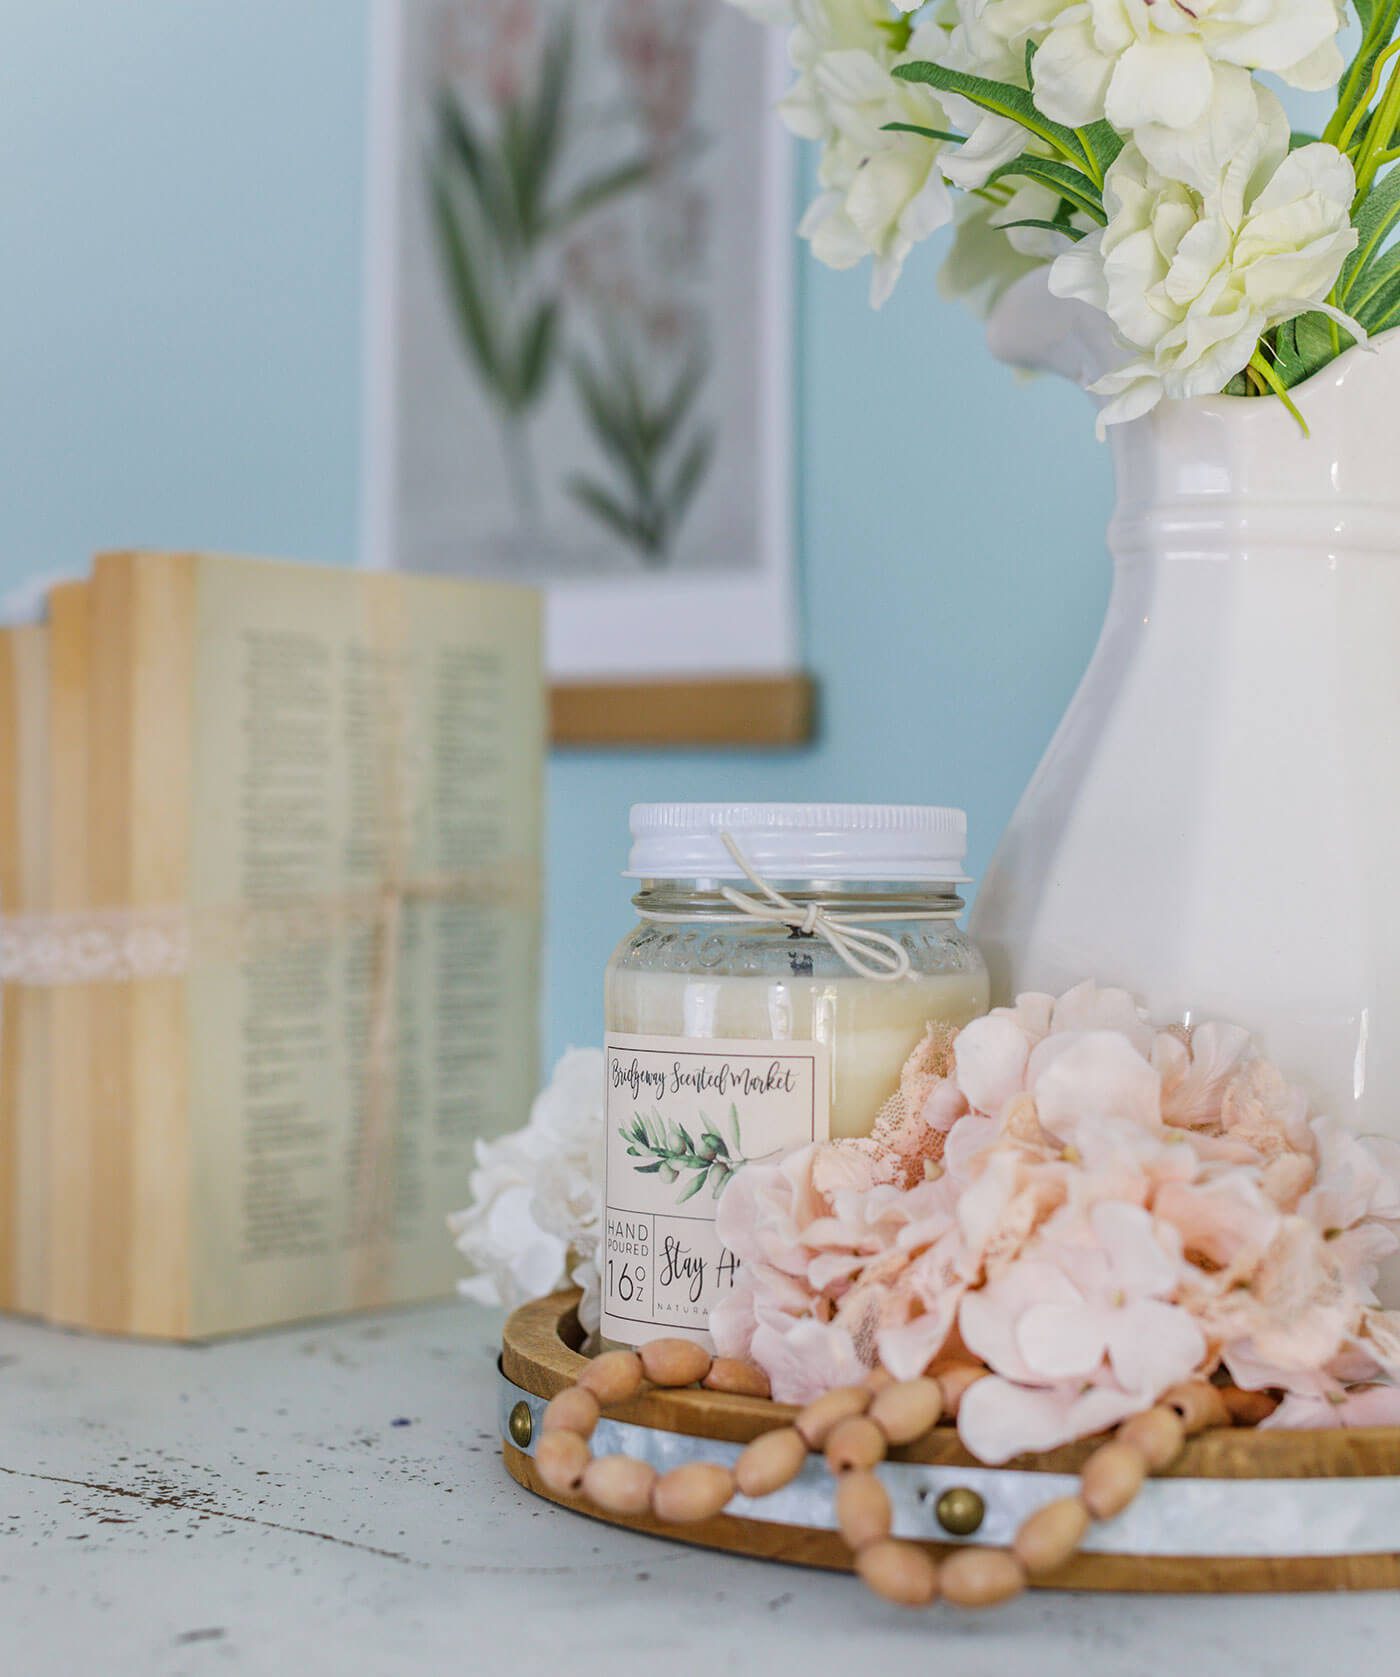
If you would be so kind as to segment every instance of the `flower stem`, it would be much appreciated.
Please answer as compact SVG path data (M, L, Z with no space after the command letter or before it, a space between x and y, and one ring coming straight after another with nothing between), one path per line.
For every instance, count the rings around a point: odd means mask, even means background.
M1336 141L1337 148L1344 152L1349 151L1357 129L1369 111L1371 103L1379 90L1385 64L1400 48L1400 41L1394 41L1375 59L1364 93L1347 119Z
M1400 114L1400 63L1392 68L1385 92L1368 128L1357 157L1356 170L1356 203L1362 202L1371 189L1383 154L1391 148ZM1385 61L1400 52L1400 39L1390 45L1377 61L1377 74Z
M1364 62L1366 49L1371 43L1388 40L1400 18L1400 0L1388 0L1375 13L1361 45L1339 90L1338 104L1323 133L1322 139L1345 151L1346 145L1340 137L1350 123L1351 133L1365 114L1375 90L1374 80L1360 101L1354 104L1356 84Z
M1256 346L1248 366L1281 401L1297 422L1304 436L1309 436L1309 429L1303 416L1291 398L1278 375L1265 358L1260 347Z

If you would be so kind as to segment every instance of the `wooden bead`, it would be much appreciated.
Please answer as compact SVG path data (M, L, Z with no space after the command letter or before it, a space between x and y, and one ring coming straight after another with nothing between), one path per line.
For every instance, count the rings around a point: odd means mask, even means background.
M1178 1412L1163 1405L1158 1406L1131 1418L1117 1429L1116 1438L1140 1451L1152 1472L1162 1472L1174 1462L1185 1445L1185 1430Z
M639 1353L645 1376L654 1384L665 1387L680 1387L699 1383L711 1369L712 1357L702 1346L692 1341L676 1338L652 1340L641 1348Z
M702 1381L704 1387L713 1391L767 1399L771 1394L770 1381L762 1370L741 1360L729 1358L715 1358Z
M990 1371L982 1365L966 1364L955 1364L941 1370L938 1379L943 1397L944 1414L951 1419L956 1417L962 1397L968 1388L978 1380L987 1376Z
M583 1476L582 1486L584 1494L603 1511L623 1516L633 1516L645 1513L650 1509L653 1489L657 1479L655 1469L648 1463L619 1454L595 1458L588 1465Z
M1090 1514L1097 1520L1109 1520L1129 1505L1141 1487L1148 1474L1148 1463L1143 1453L1132 1445L1116 1440L1099 1447L1090 1457L1081 1471L1081 1497Z
M592 1360L589 1366L580 1377L577 1384L594 1395L603 1408L626 1401L636 1395L642 1384L642 1363L636 1352L629 1350L616 1350L603 1353Z
M1161 1404L1174 1410L1182 1420L1187 1437L1212 1427L1229 1424L1229 1413L1216 1387L1206 1381L1192 1381L1176 1386L1162 1396Z
M740 1455L734 1467L734 1478L737 1489L746 1497L761 1497L771 1494L791 1482L801 1470L807 1458L807 1446L795 1427L784 1427L766 1433L753 1440Z
M840 1421L855 1415L863 1414L871 1402L872 1393L864 1387L845 1387L831 1390L802 1409L793 1423L811 1450L822 1449L830 1430Z
M1219 1387L1219 1394L1232 1422L1237 1426L1256 1426L1273 1413L1279 1405L1279 1399L1266 1392L1242 1389L1234 1386Z
M895 1604L911 1607L926 1606L934 1600L939 1591L939 1572L930 1557L914 1544L893 1539L885 1539L869 1543L857 1553L855 1563L856 1571L874 1593Z
M850 1472L840 1479L836 1488L835 1507L839 1529L848 1547L856 1554L870 1543L888 1539L892 1525L892 1510L889 1494L874 1472Z
M577 1386L560 1391L546 1406L541 1419L541 1429L543 1433L562 1430L574 1433L584 1440L590 1437L600 1417L600 1406L592 1393Z
M943 1412L943 1394L938 1380L927 1377L893 1383L875 1394L868 1413L870 1418L881 1430L889 1444L896 1446L908 1444L922 1437L936 1425Z
M835 1474L871 1469L883 1459L886 1452L885 1438L879 1427L866 1415L857 1415L838 1420L826 1437L825 1454L829 1469Z
M894 1376L882 1366L878 1365L868 1373L863 1383L872 1393L877 1394L895 1382Z
M731 1498L735 1487L733 1476L729 1469L714 1463L694 1462L671 1470L657 1479L652 1492L652 1510L658 1520L672 1524L686 1524L706 1520L718 1514Z
M563 1429L545 1433L540 1439L535 1452L536 1471L547 1488L557 1494L578 1494L591 1459L587 1444L577 1433Z
M1092 1516L1078 1497L1066 1497L1048 1503L1027 1518L1022 1524L1013 1541L1013 1553L1031 1577L1039 1577L1058 1571L1071 1559L1089 1528Z
M940 1586L944 1599L958 1606L976 1608L991 1606L1009 1599L1022 1592L1027 1582L1025 1570L1015 1556L1005 1550L976 1547L958 1549L944 1560L940 1577Z

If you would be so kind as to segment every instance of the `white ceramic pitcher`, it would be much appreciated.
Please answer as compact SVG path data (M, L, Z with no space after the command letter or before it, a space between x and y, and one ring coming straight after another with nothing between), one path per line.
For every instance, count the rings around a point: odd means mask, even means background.
M1311 1091L1320 1107L1367 1130L1400 1138L1400 332L1346 354L1293 393L1312 431L1306 438L1278 400L1218 397L1170 403L1112 433L1119 494L1109 533L1116 574L1105 624L1091 664L1004 836L977 899L970 929L987 955L998 1001L1024 989L1058 991L1086 976L1134 990L1158 1019L1228 1018L1256 1030L1270 1056Z

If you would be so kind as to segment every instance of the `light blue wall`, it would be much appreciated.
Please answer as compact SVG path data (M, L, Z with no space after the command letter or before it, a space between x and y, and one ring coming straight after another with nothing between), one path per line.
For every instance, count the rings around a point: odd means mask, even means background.
M116 7L93 0L0 0L0 590L36 572L79 568L96 547L130 543L281 553L349 563L356 549L366 8L360 0L154 0ZM973 871L980 870L1087 657L1105 598L1109 467L1079 394L1048 382L1023 385L987 357L977 325L933 295L934 252L922 251L882 314L867 311L864 278L802 266L800 309L800 512L808 663L823 687L820 743L799 753L569 754L552 765L547 1039L552 1049L598 1038L601 964L629 919L623 867L628 803L651 798L827 798L960 802L970 811Z

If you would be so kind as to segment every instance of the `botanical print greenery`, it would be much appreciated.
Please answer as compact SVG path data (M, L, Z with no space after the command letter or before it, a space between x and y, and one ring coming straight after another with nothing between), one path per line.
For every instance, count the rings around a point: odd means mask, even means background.
M702 357L693 354L665 389L653 396L624 339L614 331L604 336L604 361L599 367L580 352L570 365L581 405L617 479L616 488L581 473L570 477L569 489L576 501L637 550L644 563L663 563L671 550L681 522L706 472L714 446L713 428L689 423L707 371Z
M587 74L585 42L571 17L534 0L492 0L486 98L470 97L446 78L438 93L426 163L427 188L443 286L466 367L494 413L519 533L527 542L540 536L543 469L597 533L652 568L666 563L713 458L715 430L697 414L710 369L703 329L674 296L637 300L635 272L620 287L615 269L624 245L609 212L644 200L641 225L695 203L685 184L688 161L706 142L690 118L685 87L693 82L703 13L692 0L665 8L650 0L613 0L598 37L621 76L622 95L602 99ZM586 471L551 459L542 469L535 422L554 385L568 392L594 455ZM622 160L579 175L579 150L600 129L629 134Z
M648 1160L633 1167L638 1174L655 1174L670 1184L688 1177L675 1202L679 1204L691 1199L708 1183L713 1198L718 1200L731 1179L750 1161L743 1153L741 1126L736 1105L731 1102L725 1122L728 1140L700 1113L702 1127L698 1143L678 1120L663 1118L659 1112L636 1112L631 1127L620 1127L618 1133L626 1144L628 1156Z

